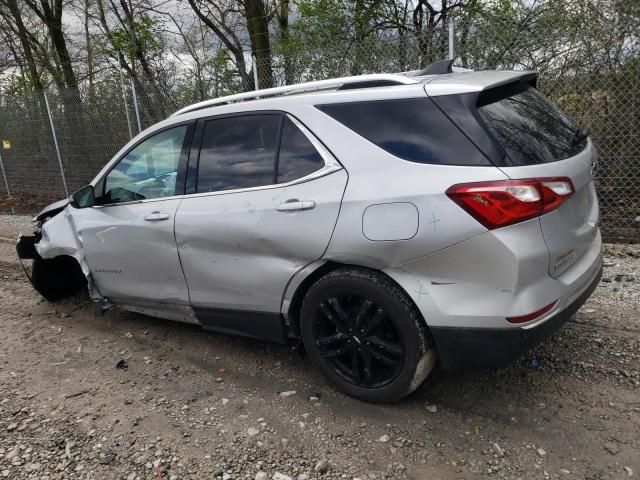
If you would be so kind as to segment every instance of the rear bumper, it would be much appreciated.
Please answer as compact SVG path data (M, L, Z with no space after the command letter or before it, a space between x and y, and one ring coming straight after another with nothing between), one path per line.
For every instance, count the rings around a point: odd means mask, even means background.
M602 275L602 265L596 274L582 293L565 308L545 321L529 328L511 328L507 329L487 328L443 327L431 327L430 330L435 341L441 363L446 370L457 370L477 368L491 368L503 366L515 360L563 325L588 299L598 284Z

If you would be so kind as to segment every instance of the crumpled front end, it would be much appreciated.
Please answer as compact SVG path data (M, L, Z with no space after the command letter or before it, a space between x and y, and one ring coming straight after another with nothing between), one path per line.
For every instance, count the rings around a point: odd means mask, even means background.
M16 249L26 274L35 289L45 298L50 301L57 301L75 295L87 285L91 298L97 301L102 298L93 282L80 239L77 234L74 222L68 206L64 206L60 211L42 210L49 215L40 214L35 218L36 226L34 235L28 236L19 236ZM25 264L26 260L33 260L30 273Z

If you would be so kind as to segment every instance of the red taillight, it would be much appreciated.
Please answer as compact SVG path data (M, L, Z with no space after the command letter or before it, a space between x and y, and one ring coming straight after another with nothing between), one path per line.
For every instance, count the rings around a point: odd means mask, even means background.
M551 310L556 304L557 300L548 305L536 311L526 315L513 317L508 317L505 319L511 323L522 323L530 321L540 317Z
M574 193L574 188L570 179L566 177L553 177L551 178L538 178L481 182L454 185L445 192L448 196L488 229L494 229L518 223L541 215L557 208Z

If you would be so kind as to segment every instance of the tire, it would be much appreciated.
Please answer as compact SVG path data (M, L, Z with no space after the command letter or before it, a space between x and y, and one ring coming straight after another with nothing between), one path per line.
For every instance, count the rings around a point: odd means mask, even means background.
M328 273L311 286L304 299L301 311L301 335L307 352L312 361L337 388L349 395L368 402L380 403L397 401L415 390L424 380L435 364L435 350L422 317L408 295L388 277L380 273L362 268L346 267Z
M70 297L80 292L87 284L87 280L78 263L73 257L67 256L60 256L49 259L44 259L37 255L34 260L32 270L32 283L34 288L47 300L51 302L55 302L65 298Z

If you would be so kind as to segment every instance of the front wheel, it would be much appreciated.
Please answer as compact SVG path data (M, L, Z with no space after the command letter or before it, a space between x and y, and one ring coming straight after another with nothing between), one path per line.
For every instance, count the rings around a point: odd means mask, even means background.
M339 389L352 396L369 402L393 402L409 394L421 384L435 364L435 354L425 325L417 309L405 292L383 274L360 268L344 268L329 273L317 281L308 291L303 302L301 316L301 333L305 347L311 359L320 369Z

